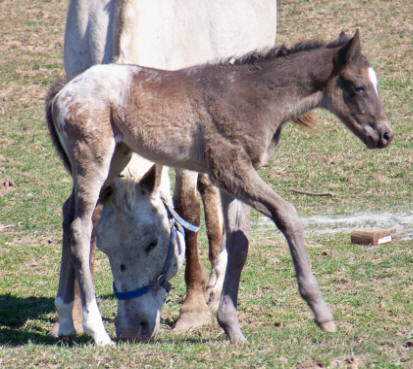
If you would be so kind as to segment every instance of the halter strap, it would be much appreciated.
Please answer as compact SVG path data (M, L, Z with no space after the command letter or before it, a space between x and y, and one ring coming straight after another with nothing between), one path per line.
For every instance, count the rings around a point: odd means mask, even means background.
M166 279L172 257L175 242L178 241L177 231L185 236L184 228L193 232L197 232L199 228L184 220L173 208L165 196L161 193L161 198L167 211L168 217L171 223L171 232L167 256L163 267L159 275L154 280L152 283L134 290L125 292L119 292L116 288L114 281L113 284L113 291L118 300L127 300L139 297L147 293L154 288L158 289L162 287L168 292L170 291L171 287L170 283Z

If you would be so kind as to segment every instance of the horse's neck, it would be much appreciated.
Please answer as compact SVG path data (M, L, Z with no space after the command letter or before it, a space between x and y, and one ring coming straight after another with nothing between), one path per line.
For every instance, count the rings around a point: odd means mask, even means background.
M327 49L323 49L294 54L287 58L273 62L273 66L271 66L272 61L267 61L262 71L262 78L258 75L256 86L269 95L269 100L273 104L272 108L277 112L280 122L284 122L293 120L313 109L320 106L324 95L323 90L333 70L333 65L332 61L333 53Z

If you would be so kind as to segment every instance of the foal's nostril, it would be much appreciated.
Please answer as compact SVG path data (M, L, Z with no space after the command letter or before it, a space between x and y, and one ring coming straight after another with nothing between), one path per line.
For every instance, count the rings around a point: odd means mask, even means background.
M392 131L387 130L383 133L382 137L382 141L384 145L388 145L391 141L392 140L394 135Z

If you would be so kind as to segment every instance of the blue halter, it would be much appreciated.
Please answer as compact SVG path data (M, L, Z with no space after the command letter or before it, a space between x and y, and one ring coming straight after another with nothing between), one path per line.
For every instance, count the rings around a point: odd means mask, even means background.
M179 232L185 237L185 232L184 228L193 232L198 232L199 228L191 224L185 220L174 210L165 197L161 193L161 198L166 209L171 226L171 232L167 256L163 267L159 275L155 278L153 282L135 290L124 292L120 292L116 289L114 281L113 284L113 291L118 300L127 300L139 297L154 289L164 288L169 293L171 286L167 279L167 274L169 270L171 261L173 254L174 245L178 241L177 232Z

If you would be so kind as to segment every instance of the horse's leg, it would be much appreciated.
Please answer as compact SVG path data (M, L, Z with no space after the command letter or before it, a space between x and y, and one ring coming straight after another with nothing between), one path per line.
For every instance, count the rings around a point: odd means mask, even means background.
M221 248L223 231L223 222L221 200L219 189L210 182L208 175L199 173L197 186L203 202L206 228L209 245L209 259L211 267L210 275L206 287L205 297L208 304L213 310L217 310L222 288L225 272L227 260L227 254L225 246Z
M228 335L232 342L245 342L247 341L240 329L237 314L237 299L241 274L244 265L248 254L250 222L250 208L241 202L222 192L222 206L224 217L224 228L225 226L224 240L225 248L228 255L228 260L217 317L219 323Z
M184 303L180 311L180 315L175 327L175 331L186 331L198 326L203 325L211 319L211 313L206 304L204 293L206 278L206 271L200 260L198 250L196 233L186 230L185 234L186 246L186 255L185 278L187 291ZM196 193L197 173L184 170L177 170L174 197L174 205L179 214L185 219L191 223L198 226L200 223L200 202Z
M311 271L304 249L303 227L294 207L276 194L258 175L252 166L247 155L243 155L238 149L235 156L230 147L226 157L223 152L217 160L211 159L210 174L211 181L227 192L232 194L258 211L272 219L276 225L283 233L288 243L296 272L299 291L304 300L308 303L314 314L316 323L323 329L327 331L335 331L335 326L332 314L323 299L317 282ZM237 247L233 243L238 241L241 246L242 250L246 250L241 235L237 238L233 238L227 242L228 256L228 264L218 312L218 320L229 336L232 342L236 342L244 340L239 328L236 312L237 294L238 288L233 286L237 281L242 266L237 264L237 260L233 261L232 249ZM231 158L231 165L223 166L223 157ZM242 256L236 255L240 260Z

